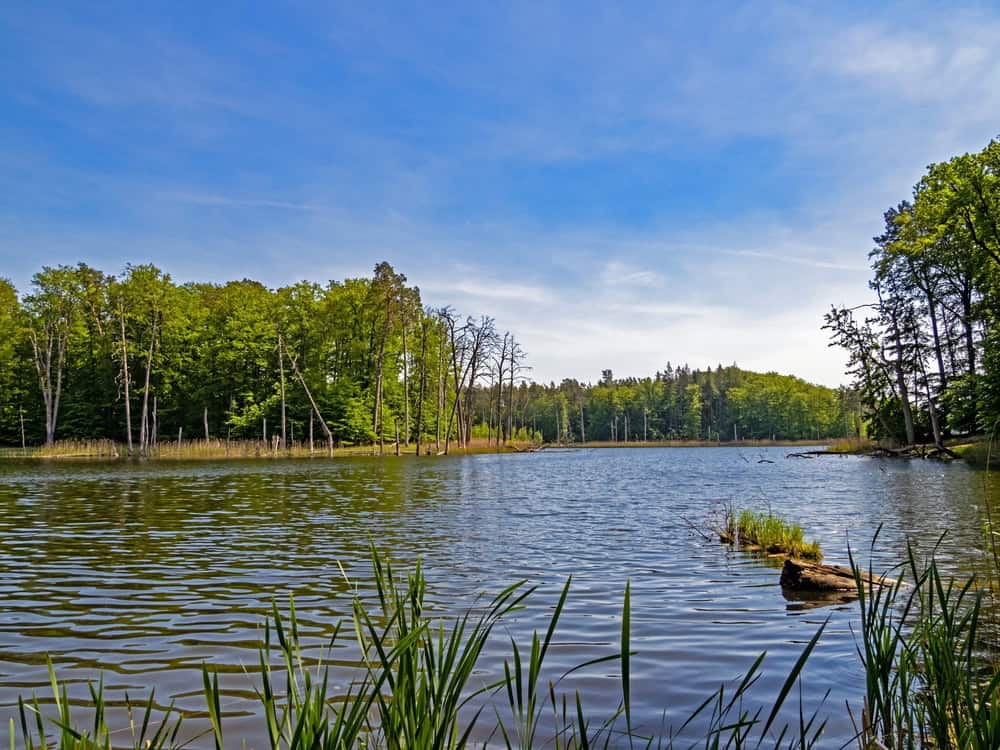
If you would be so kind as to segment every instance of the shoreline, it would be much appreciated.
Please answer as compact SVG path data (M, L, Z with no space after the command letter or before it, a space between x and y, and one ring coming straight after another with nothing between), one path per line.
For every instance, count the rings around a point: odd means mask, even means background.
M140 456L135 450L131 457L123 444L108 440L57 442L54 446L0 447L0 460L107 460L111 461L268 460L347 458L383 458L416 457L416 444L399 446L398 454L394 444L385 444L380 452L379 446L343 446L334 448L331 455L325 447L296 444L286 449L278 449L262 441L248 441L202 440L160 443L149 456ZM509 453L529 453L553 450L600 449L695 448L741 448L792 447L831 445L832 439L804 440L691 441L687 440L615 442L607 441L590 441L583 443L534 443L526 441L512 442L499 446L477 437L466 448L451 444L447 454L432 443L422 445L421 457L437 457Z
M748 448L767 447L794 447L828 445L835 439L829 438L822 438L817 440L750 440L728 441L704 441L682 440L614 442L608 441L589 441L582 443L546 443L542 448L610 448L699 448L744 447Z

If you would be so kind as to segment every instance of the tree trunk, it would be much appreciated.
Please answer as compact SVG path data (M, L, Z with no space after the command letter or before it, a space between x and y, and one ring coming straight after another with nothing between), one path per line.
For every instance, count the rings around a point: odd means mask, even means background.
M130 393L130 376L128 366L127 345L124 316L124 310L119 307L119 313L121 329L122 365L124 396L124 400L126 419L126 438L128 455L132 455L133 450L132 425L131 416Z
M827 565L789 558L785 560L780 579L781 586L786 589L816 592L856 592L858 587L852 570L843 566ZM863 581L867 587L887 585L886 586L896 585L894 580L882 577L873 577L863 573Z
M975 429L977 418L975 385L976 367L976 353L974 335L974 324L972 314L972 299L971 292L963 296L963 319L964 333L967 355L967 371L970 387L974 389L971 395L972 411L970 428Z
M509 379L508 398L507 433L507 439L512 440L515 433L514 426L514 386L517 369L518 345L512 336L510 358L510 365L508 375Z
M278 349L280 382L281 418L281 429L280 446L282 450L286 450L286 431L287 427L286 410L285 381L285 376L283 364L283 339L279 333L278 342Z
M45 410L46 434L45 444L51 446L54 442L58 415L66 348L68 341L68 330L64 332L54 329L51 324L45 324L45 342L44 355L39 344L37 332L32 328L30 335L34 357L34 362L42 393ZM52 365L53 349L56 349L56 382L54 386L52 380Z
M403 369L404 407L404 438L405 444L408 448L410 441L410 405L409 401L408 376L409 372L408 361L407 336L406 334L407 328L405 319L402 326L402 347Z
M438 394L435 424L436 433L435 444L435 451L440 453L441 449L441 431L442 417L445 407L444 358L444 338L442 334L438 342L438 369L437 376Z
M892 364L895 375L898 396L904 419L907 445L913 445L915 441L915 432L914 423L909 396L909 390L906 380L906 374L903 365L903 350L902 337L899 326L898 316L895 310L890 310L889 316L891 325L895 354Z
M149 439L148 432L148 416L149 394L152 364L155 348L157 325L157 317L158 313L154 311L153 322L151 328L151 338L147 358L144 382L144 386L140 434L140 453L147 456Z
M328 446L328 456L333 457L333 436L314 399L297 365L297 360L291 356L285 346L285 353L288 357L294 373L302 386L305 392L313 410L320 420L321 426L326 434ZM310 450L312 447L312 415L310 415Z
M937 307L932 297L928 293L928 310L931 324L933 345L934 349L935 357L938 368L939 381L938 385L939 393L947 389L948 381L947 373L944 362L943 349L939 333L939 329Z
M422 318L421 324L420 378L418 392L416 437L416 453L418 457L421 455L421 446L424 423L423 418L424 403L426 392L426 377L427 373L426 352L426 324Z
M383 372L385 341L386 335L383 335L380 345L376 366L376 377L375 400L373 412L373 433L379 442L380 455L383 451L382 398L382 390Z

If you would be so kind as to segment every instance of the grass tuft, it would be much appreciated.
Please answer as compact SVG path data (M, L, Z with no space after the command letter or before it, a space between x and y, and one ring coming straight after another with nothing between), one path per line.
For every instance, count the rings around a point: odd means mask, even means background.
M737 511L731 507L727 510L723 533L730 540L744 547L756 548L769 554L777 554L815 561L822 561L822 552L819 543L815 541L806 542L801 527L769 512L765 513L748 510Z

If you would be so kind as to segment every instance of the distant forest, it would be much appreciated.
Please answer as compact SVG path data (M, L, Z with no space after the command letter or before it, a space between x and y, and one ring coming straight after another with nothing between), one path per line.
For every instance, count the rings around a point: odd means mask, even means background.
M834 343L845 348L850 356L850 366L872 435L907 445L931 440L939 445L950 436L993 431L1000 420L1000 142L993 140L981 151L930 165L908 198L884 212L884 232L875 238L871 255L873 303L853 308L832 308L825 321Z
M560 385L532 383L526 354L512 332L500 332L491 316L460 316L454 309L424 307L419 290L383 261L369 277L318 284L305 281L275 290L248 279L221 284L199 283L175 284L167 273L151 265L128 265L117 277L83 264L42 268L23 295L0 278L0 444L51 443L58 439L110 438L141 455L163 438L262 439L279 446L308 440L330 446L403 442L445 450L484 438L499 445L512 440L581 441L810 439L858 434L859 403L853 390L818 387L791 376L752 373L733 366L702 370L669 366L650 378L616 380L608 369L594 385L565 379Z

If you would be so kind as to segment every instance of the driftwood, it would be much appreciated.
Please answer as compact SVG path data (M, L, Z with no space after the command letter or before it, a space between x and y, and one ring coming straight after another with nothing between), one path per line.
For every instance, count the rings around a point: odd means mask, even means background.
M821 564L793 558L787 558L784 563L780 580L781 586L785 589L814 592L857 592L856 580L851 569L843 566ZM895 580L884 577L873 576L863 573L862 580L866 586L891 586L896 584Z
M955 460L960 458L954 451L942 445L935 445L931 446L914 444L895 448L881 446L866 454L873 457L890 458L913 458L930 459L946 461Z
M879 458L913 458L930 459L946 461L955 460L960 458L955 452L943 445L934 446L922 445L909 445L897 448L879 446L871 450L857 454L834 452L826 450L813 450L787 453L785 458L815 458L819 456L835 456L860 455Z

